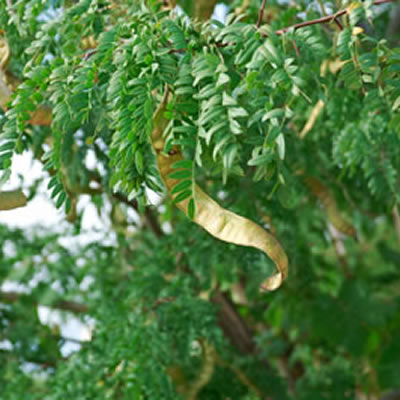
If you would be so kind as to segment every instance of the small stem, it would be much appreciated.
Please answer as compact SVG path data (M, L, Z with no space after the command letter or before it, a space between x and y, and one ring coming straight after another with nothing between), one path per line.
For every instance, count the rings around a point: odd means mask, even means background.
M306 21L279 30L275 32L276 34L280 35L287 32L288 30L292 29L296 30L307 26L316 25L314 24L330 23L331 21L336 19L336 18L346 14L348 9L344 9L339 11L336 14L332 15L325 16L314 20Z
M57 300L51 304L46 306L57 309L71 312L80 314L81 313L85 313L89 312L89 308L86 305L72 301L66 300ZM9 291L5 292L0 290L0 302L13 303L18 301L26 295L17 292ZM31 305L35 306L40 305L34 300Z
M257 23L257 27L258 29L261 25L263 17L263 15L266 3L266 0L262 0L262 4L260 9Z
M343 30L343 26L339 20L340 19L335 18L334 21L336 23L340 30Z
M144 219L145 223L150 230L159 238L163 236L164 234L160 225L158 222L156 215L153 214L152 210L148 207L146 207L144 213ZM139 211L138 204L135 200L129 200L121 193L116 192L112 194L112 197L130 206L140 215Z
M297 57L300 58L300 51L295 40L293 40L292 43Z
M96 54L97 50L98 49L90 49L84 53L83 58L84 61L88 60L92 55Z
M347 9L344 9L340 10L334 14L325 16L314 20L309 21L305 21L276 31L275 34L279 35L283 34L289 30L291 29L295 29L295 30L308 26L312 25L325 23L329 23L335 20L339 17L344 15L348 13ZM392 0L375 0L373 4L375 5L379 5L387 3L391 3L394 1Z

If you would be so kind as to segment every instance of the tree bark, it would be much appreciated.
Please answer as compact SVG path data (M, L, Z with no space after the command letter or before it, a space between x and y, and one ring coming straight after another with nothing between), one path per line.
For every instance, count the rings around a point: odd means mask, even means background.
M83 304L72 301L62 300L58 300L53 303L48 307L54 308L65 311L69 311L75 313L86 313L89 311L89 307ZM20 293L9 291L5 292L0 290L0 302L11 303L17 302L19 299L25 295ZM33 305L39 305L37 301L33 301Z
M218 322L225 335L230 341L233 346L242 354L253 354L256 347L250 329L238 313L234 305L227 295L217 289L211 299L211 301L219 307L218 312Z

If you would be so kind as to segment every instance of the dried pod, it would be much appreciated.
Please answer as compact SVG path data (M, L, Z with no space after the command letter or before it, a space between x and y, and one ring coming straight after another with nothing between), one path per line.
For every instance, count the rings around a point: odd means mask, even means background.
M279 272L268 278L261 284L260 290L264 291L268 291L277 289L288 274L288 259L284 250L276 238L269 233L264 229L252 221L223 208L203 191L197 184L193 189L196 206L195 212L193 218L194 222L202 227L213 236L223 241L244 246L254 247L264 252L273 260ZM179 148L175 147L168 154L163 151L165 145L165 141L163 137L163 132L169 122L164 116L168 95L165 95L163 100L156 112L153 119L154 126L152 134L152 142L157 158L157 162L161 177L169 192L180 181L169 177L170 173L177 170L172 168L173 164L183 159ZM175 204L186 214L188 216L189 199L187 198ZM176 194L171 196L175 198Z
M309 176L304 179L307 185L310 189L313 194L318 198L325 210L329 221L338 231L346 235L351 236L355 236L356 232L355 228L348 222L344 218L338 209L336 201L330 190L325 186L320 181L315 178Z

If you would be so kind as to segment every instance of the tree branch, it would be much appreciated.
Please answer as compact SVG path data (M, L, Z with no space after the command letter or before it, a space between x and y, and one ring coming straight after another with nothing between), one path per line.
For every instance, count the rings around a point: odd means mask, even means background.
M86 313L90 310L86 305L72 301L62 300L57 300L52 304L48 306L54 308L65 311L68 311L79 314L80 313ZM13 303L19 301L21 298L27 295L11 291L3 292L5 291L0 291L0 301L7 303ZM37 301L32 302L35 306L39 305Z
M239 352L243 354L254 354L256 347L250 330L245 322L237 312L235 306L226 294L217 289L210 300L219 307L218 314L219 324L225 335Z
M146 206L144 213L145 223L152 232L159 238L163 236L164 234L158 222L156 217L150 208ZM122 194L117 192L112 194L112 197L130 206L137 212L139 211L137 202L134 200L128 200L128 198Z
M244 356L254 356L258 358L257 355L261 353L259 348L254 341L253 334L246 322L239 314L235 306L228 296L228 295L217 289L211 298L211 301L218 306L218 324L235 349ZM239 370L233 367L230 367L237 376L241 382L254 392L256 393L261 391L250 379ZM266 371L271 372L272 368L267 359L263 358L264 359L256 359L256 368Z
M335 17L334 22L335 22L339 29L339 30L343 30L343 26L337 17L336 19Z
M44 362L40 361L33 357L29 357L24 360L30 363L35 364L39 366L44 369L51 368L55 368L57 364L54 360L49 360ZM0 360L2 359L1 358L5 357L9 359L17 360L19 362L21 361L19 357L17 356L13 350L1 349L0 350Z
M27 203L27 199L23 192L20 190L17 190L13 191L6 191L0 192L0 210L9 210L25 206Z

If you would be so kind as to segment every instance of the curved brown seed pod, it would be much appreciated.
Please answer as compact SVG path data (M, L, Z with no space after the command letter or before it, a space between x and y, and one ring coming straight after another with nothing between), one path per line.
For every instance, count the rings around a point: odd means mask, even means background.
M327 214L329 222L340 232L346 235L353 236L356 234L355 228L348 222L344 219L337 207L336 201L330 190L319 181L315 178L309 176L304 179L307 185L310 189L313 194L319 199L325 210Z
M203 191L197 184L194 188L194 194L196 205L196 211L193 220L207 231L213 236L223 241L244 246L254 247L264 252L273 260L279 272L268 278L261 284L260 290L265 291L277 289L288 274L288 259L286 254L282 247L275 237L270 234L261 227L252 221L223 208ZM155 114L153 120L154 126L152 134L152 141L153 147L156 153L157 161L161 177L169 191L180 181L167 176L172 172L177 170L172 168L173 164L182 159L179 148L175 147L167 154L163 152L165 141L162 135L164 130L168 124L168 120L163 116L167 102L168 96L167 91L163 100ZM188 216L188 209L189 199L186 199L176 204Z

